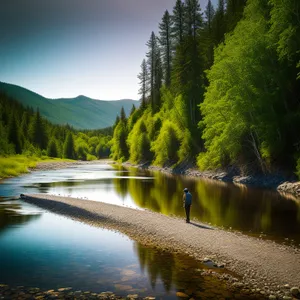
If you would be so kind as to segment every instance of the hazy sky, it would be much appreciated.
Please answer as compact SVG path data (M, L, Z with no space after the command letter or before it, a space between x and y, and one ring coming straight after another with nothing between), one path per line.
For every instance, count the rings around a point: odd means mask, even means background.
M73 97L80 95L84 95L95 99L112 100L127 98L138 100L138 82L137 75L140 71L140 64L147 50L146 43L150 37L151 31L158 32L158 24L167 8L171 13L176 0L1 0L0 15L0 81L16 84L36 92L48 98ZM200 0L201 8L203 12L208 0Z

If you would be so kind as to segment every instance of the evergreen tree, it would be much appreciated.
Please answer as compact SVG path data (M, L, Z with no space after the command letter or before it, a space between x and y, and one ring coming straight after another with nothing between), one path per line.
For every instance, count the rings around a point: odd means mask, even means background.
M201 10L200 5L198 0L186 0L185 5L185 21L186 31L188 36L193 37L194 40L196 40L197 33L198 33L203 24Z
M215 10L211 2L211 0L209 0L206 7L205 12L205 20L206 18L205 25L206 29L209 34L211 34L212 30L213 19L214 19L215 14Z
M172 85L176 94L183 94L187 102L189 109L188 108L189 114L190 126L195 127L196 124L200 117L199 110L196 108L202 99L204 88L203 72L204 73L203 61L201 57L199 39L197 35L201 28L202 24L201 10L198 0L188 0L185 5L185 27L188 34L184 39L181 45L178 46L174 60L174 65L172 75Z
M226 24L227 32L229 32L233 30L240 19L242 18L244 9L245 6L247 1L245 0L227 0L226 11L226 17L225 15L226 20Z
M202 33L201 34L201 42L200 40L203 55L204 69L208 71L211 67L213 63L214 53L214 45L213 24L215 15L215 11L214 7L211 2L211 0L209 0L205 10L205 19ZM207 82L206 85L208 84Z
M162 21L159 25L159 41L161 48L162 52L163 64L164 82L167 87L169 87L171 83L171 72L172 50L172 43L171 34L172 22L171 17L168 11L169 10L166 10L163 16Z
M118 124L120 120L119 114L118 116L117 114L115 122L113 126L113 131L115 129Z
M225 9L225 0L219 0L218 2L218 6L216 11L215 16L213 20L213 31L215 43L215 45L217 45L222 42L223 42L225 33L226 31Z
M159 49L158 48L155 62L154 85L154 93L155 103L154 112L155 112L159 111L161 104L161 95L160 90L162 86L163 76L163 71L161 58L161 54Z
M30 128L30 134L32 143L41 149L46 149L47 145L47 136L46 129L44 125L43 120L40 115L39 110L38 108L37 111L32 121Z
M70 131L67 135L64 145L63 150L63 156L64 158L75 159L75 149L73 136L71 132Z
M56 140L53 138L52 138L49 143L47 149L47 155L50 157L58 157L58 153L57 144Z
M22 152L20 138L19 129L17 124L16 119L14 114L12 114L10 118L8 129L8 142L14 145L15 152L16 154L20 154Z
M145 109L147 100L147 95L149 91L149 80L148 73L147 64L145 59L143 59L141 66L141 71L138 76L139 81L140 80L139 84L140 84L139 94L141 95L141 102L140 109L143 110Z
M182 44L184 36L184 12L185 14L184 3L180 0L176 0L176 3L173 9L172 22L173 25L171 30L173 38L174 38L176 47L181 44Z
M160 99L159 98L159 90L156 89L160 86L161 86L161 77L160 79L161 71L160 54L159 49L157 43L157 39L154 33L152 31L150 39L147 43L148 49L149 49L146 55L148 59L147 62L149 70L149 77L150 97L151 109L153 113L157 111L157 109L159 106Z
M126 114L123 105L120 112L120 120L125 123L127 122Z
M134 104L133 104L130 112L130 116L134 115L133 114L136 110L136 108Z

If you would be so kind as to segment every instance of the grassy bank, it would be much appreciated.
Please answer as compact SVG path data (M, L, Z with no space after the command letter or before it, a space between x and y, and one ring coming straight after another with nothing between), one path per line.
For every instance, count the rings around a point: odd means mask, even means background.
M0 157L0 178L4 178L17 176L23 173L27 173L29 168L35 168L38 163L41 162L48 162L71 161L66 159L52 158L46 156L38 157L30 157L22 155L14 155L12 156Z

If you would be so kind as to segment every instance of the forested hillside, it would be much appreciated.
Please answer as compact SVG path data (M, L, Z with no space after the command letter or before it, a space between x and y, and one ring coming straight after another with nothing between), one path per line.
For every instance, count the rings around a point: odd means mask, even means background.
M47 120L41 117L39 110L35 111L30 108L24 108L19 102L8 97L4 94L0 94L0 156L15 154L23 154L29 156L40 156L59 157L84 160L92 160L98 158L108 157L110 153L110 143L112 132L112 128L97 130L93 130L79 131L74 129L68 125L53 125Z
M3 93L19 102L25 107L31 107L35 110L39 109L41 115L54 124L58 124L63 125L68 124L77 129L97 129L112 126L117 114L119 113L122 107L124 107L125 113L129 113L133 105L138 106L140 102L128 99L112 101L97 100L82 96L74 98L49 99L19 86L0 82L0 93Z
M300 173L300 5L300 1L288 0L219 0L217 8L209 1L203 12L198 0L177 0L172 12L165 11L156 32L152 32L147 43L148 51L141 64L140 81L141 106L128 119L124 115L116 124L113 137L112 154L114 159L124 161L128 159L134 163L147 162L158 165L177 165L186 161L197 163L201 170L234 167L243 173L250 172L259 172L266 173L281 170Z

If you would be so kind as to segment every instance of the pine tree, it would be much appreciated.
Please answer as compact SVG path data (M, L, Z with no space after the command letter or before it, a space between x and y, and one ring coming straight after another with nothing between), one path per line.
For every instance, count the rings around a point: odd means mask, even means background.
M63 152L63 156L64 158L75 159L75 149L73 136L71 132L70 131L67 135L64 145Z
M16 120L15 116L12 112L12 114L10 118L8 129L8 142L14 145L14 147L16 154L20 154L22 152L20 138L19 129Z
M211 2L211 0L209 0L205 10L205 27L209 35L212 31L212 27L213 19L215 15L215 10Z
M139 94L141 95L141 102L140 109L143 110L145 109L147 100L147 95L149 91L149 80L148 73L147 64L145 59L143 59L141 66L141 71L138 76L139 81L140 80L139 84L140 84Z
M58 157L58 153L57 144L56 140L53 138L52 138L49 143L47 149L47 155L50 157Z
M226 31L225 9L225 0L219 0L218 3L218 8L217 8L213 22L213 31L215 43L215 45L217 45L222 42L223 42L225 33Z
M210 69L213 63L214 55L214 45L213 26L213 22L215 14L215 10L213 4L212 6L211 0L209 0L205 10L205 18L203 32L202 31L201 46L203 51L204 67L207 71L208 70Z
M161 97L160 90L162 86L163 76L163 71L161 57L160 50L158 49L155 60L155 64L154 83L154 89L155 97L154 95L155 101L155 102L154 112L156 112L160 109L161 103Z
M118 116L117 114L115 122L113 126L113 131L115 129L118 124L120 120L119 114Z
M130 112L130 116L134 115L133 114L136 110L136 108L134 104L133 104Z
M189 114L190 126L196 127L195 126L200 117L198 112L197 105L201 102L204 89L203 75L204 71L203 63L200 52L198 32L200 31L202 24L202 19L200 6L198 0L187 0L185 6L185 21L184 26L187 34L184 38L183 42L177 47L172 75L172 86L176 93L177 94L183 94L187 103Z
M203 24L201 10L200 5L198 0L186 0L185 5L185 21L186 31L188 36L193 37L194 40L196 40L196 37L199 30L202 26Z
M123 105L120 112L120 120L125 123L127 122L126 114Z
M146 55L148 59L147 62L149 70L149 79L150 93L150 97L151 109L153 113L156 112L158 107L159 107L160 102L159 95L159 91L156 89L161 85L160 80L161 82L161 78L159 77L161 73L160 54L159 49L157 43L157 39L153 31L151 34L150 40L147 42L146 46L147 45L149 49Z
M162 21L159 25L159 41L161 48L162 52L163 64L164 82L167 87L169 87L171 82L171 71L172 49L172 45L171 34L172 22L171 17L168 11L169 10L166 10L163 16Z
M176 47L181 44L182 44L184 37L184 12L185 14L184 3L180 0L176 0L176 3L174 8L173 9L172 24L173 24L171 32L172 32L172 35L175 41L175 45Z
M32 143L41 149L46 149L47 145L47 135L46 130L44 125L43 120L40 115L39 110L38 108L37 111L34 117L30 127L30 134Z
M226 17L225 15L226 20L226 24L227 32L229 32L233 30L240 19L242 18L244 9L245 6L247 1L245 0L227 0L226 11Z

